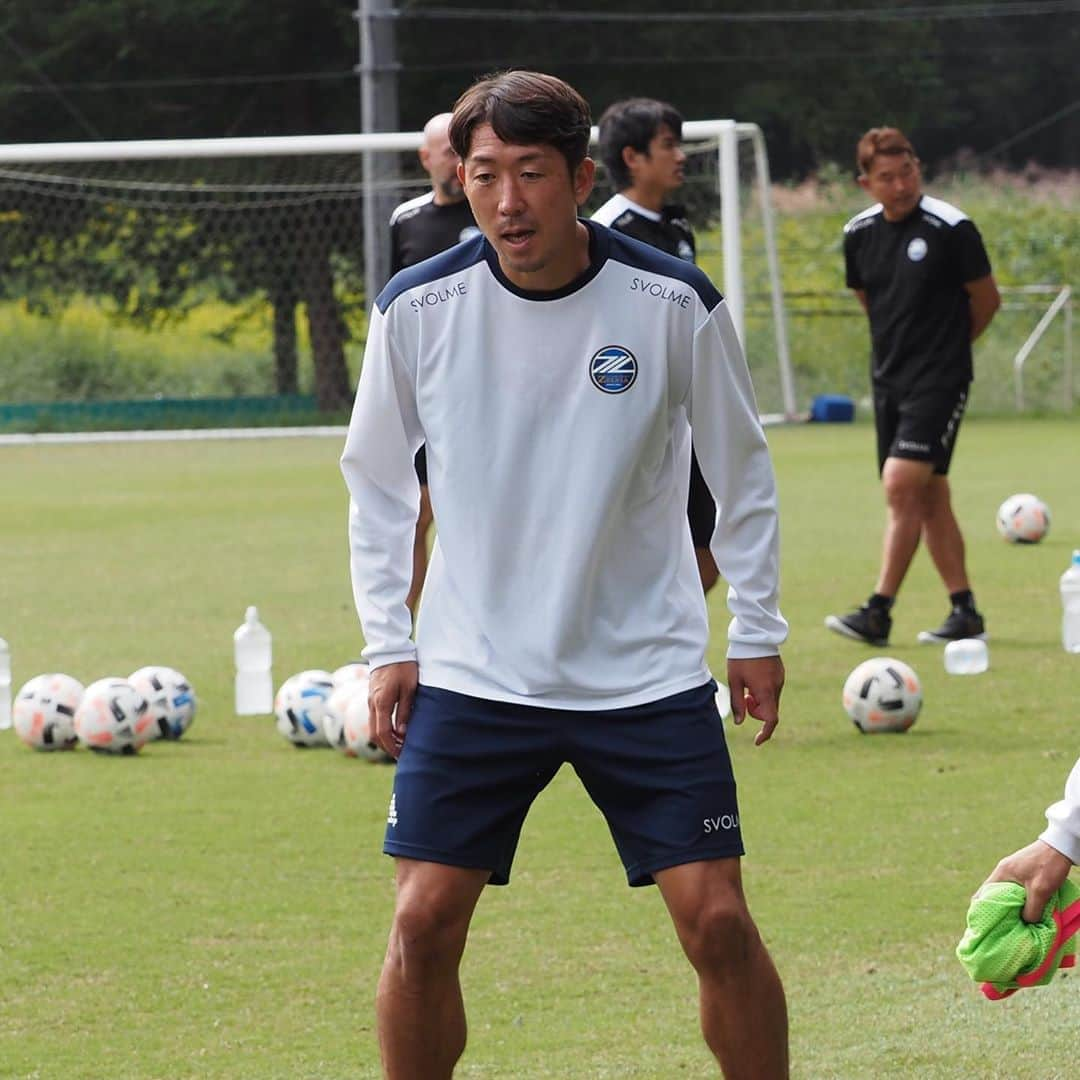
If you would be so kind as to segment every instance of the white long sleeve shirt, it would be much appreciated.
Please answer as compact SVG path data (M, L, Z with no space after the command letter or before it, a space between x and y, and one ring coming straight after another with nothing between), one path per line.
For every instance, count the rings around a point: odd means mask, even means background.
M1051 805L1046 812L1048 826L1039 838L1064 855L1074 864L1080 865L1080 759L1078 759L1067 780L1063 799Z
M350 542L354 593L371 667L417 658L421 683L487 699L583 710L626 707L659 699L706 682L707 615L686 517L691 428L701 470L719 508L711 549L729 585L729 656L749 658L776 654L788 628L778 609L778 530L774 476L744 358L723 300L705 276L693 266L590 222L590 267L567 287L552 293L524 292L504 278L492 247L480 236L397 275L376 301L342 465L350 496ZM412 643L407 597L419 493L412 457L426 443L429 489L438 532Z

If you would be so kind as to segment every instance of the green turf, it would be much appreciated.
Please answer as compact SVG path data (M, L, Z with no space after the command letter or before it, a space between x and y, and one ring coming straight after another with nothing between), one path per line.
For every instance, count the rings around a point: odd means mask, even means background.
M195 726L180 744L153 744L136 759L31 754L6 732L0 740L0 1078L262 1080L377 1076L371 1002L392 903L389 861L378 853L392 772L326 751L294 751L264 718L235 719L231 710L231 632L253 602L274 634L276 676L347 661L360 647L347 577L344 508L335 439L71 447L0 447L5 522L0 565L0 631L13 645L16 685L40 671L63 669L85 681L160 662L187 673L201 697ZM750 901L788 987L794 1074L801 1078L1066 1077L1073 1074L1080 1001L1075 974L997 1005L982 1001L953 955L970 894L1000 856L1034 837L1077 752L1079 660L1060 649L1057 578L1080 539L1079 438L1074 421L970 420L963 426L953 478L975 586L991 632L991 671L974 679L945 676L940 651L914 645L915 632L940 620L946 604L925 555L920 553L897 608L892 653L915 666L924 683L926 708L907 736L858 736L838 704L845 674L872 652L827 633L821 618L863 598L875 573L882 517L867 425L771 429L783 503L783 607L792 624L784 720L773 744L754 749L749 728L730 736L741 792ZM512 885L483 898L463 968L472 1037L458 1075L469 1078L707 1077L713 1072L696 1030L694 985L654 890L628 890L602 820L565 771L538 802L523 835ZM1050 504L1055 524L1042 545L1012 548L995 535L993 513L1006 494L1033 489ZM721 591L713 595L714 661L720 663L726 619Z

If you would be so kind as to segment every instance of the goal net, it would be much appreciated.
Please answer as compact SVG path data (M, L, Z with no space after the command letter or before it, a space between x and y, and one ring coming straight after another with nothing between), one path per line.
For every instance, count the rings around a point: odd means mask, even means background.
M0 402L314 394L323 410L346 410L360 366L370 300L384 283L388 265L388 218L394 206L428 189L417 159L419 132L371 135L0 146L0 322L10 361L0 372ZM755 125L699 120L684 125L688 181L678 196L687 206L698 237L698 261L724 291L747 350L763 414L793 415L795 406L771 220L765 145ZM611 193L601 169L590 211Z

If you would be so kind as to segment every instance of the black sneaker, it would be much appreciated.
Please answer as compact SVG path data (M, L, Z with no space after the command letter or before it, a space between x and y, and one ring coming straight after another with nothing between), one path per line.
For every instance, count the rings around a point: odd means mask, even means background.
M961 639L975 639L986 640L987 636L983 617L977 611L954 608L939 628L933 631L921 631L918 635L918 642L925 644L942 644Z
M825 619L825 626L831 630L844 636L875 646L887 645L892 623L891 617L887 609L865 605L844 616L828 615Z

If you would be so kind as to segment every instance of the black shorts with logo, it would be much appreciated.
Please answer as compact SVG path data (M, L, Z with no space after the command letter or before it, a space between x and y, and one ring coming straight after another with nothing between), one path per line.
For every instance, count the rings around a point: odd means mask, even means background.
M969 382L949 388L901 390L877 383L873 389L879 471L883 469L886 459L890 457L933 463L935 475L947 475L959 428L968 399Z
M490 870L490 885L507 885L521 829L530 806L564 763L570 764L605 817L632 887L652 884L655 872L689 862L741 856L743 850L735 783L722 724L715 702L716 682L709 683L644 705L608 710L572 710L487 700L425 685L419 686L395 776L383 851L387 854L455 866Z

